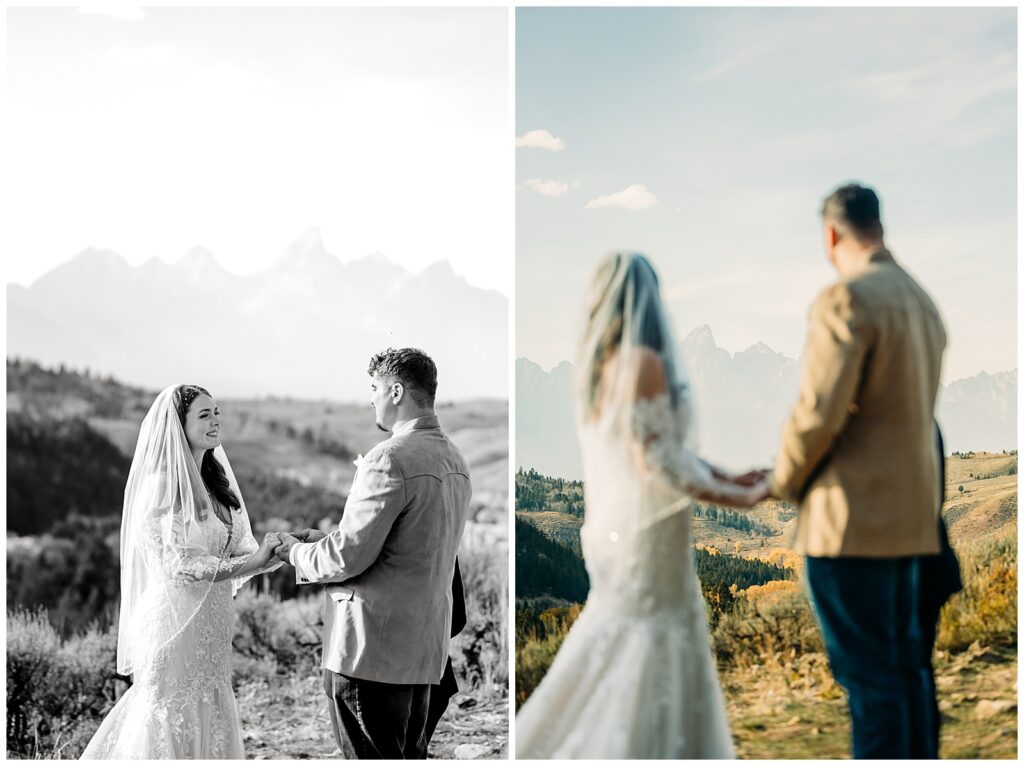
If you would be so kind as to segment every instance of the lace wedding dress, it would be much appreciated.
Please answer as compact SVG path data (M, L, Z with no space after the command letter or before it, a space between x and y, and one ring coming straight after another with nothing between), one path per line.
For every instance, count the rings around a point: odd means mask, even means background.
M201 482L191 456L183 453L184 436L174 433L173 417L157 425L145 422L128 484L122 528L122 568L121 611L118 645L118 672L133 675L133 683L103 721L82 755L83 759L204 759L245 758L239 718L231 683L233 595L248 577L229 579L258 548L244 506L230 511L204 491L192 492ZM225 469L236 497L242 499L222 448L213 453ZM143 448L144 435L154 443ZM269 571L281 565L276 563L259 571Z
M591 587L586 604L566 638L546 675L516 716L516 758L636 758L733 758L734 751L711 649L704 602L695 570L690 531L690 492L716 484L706 465L685 445L692 415L681 373L674 373L674 388L649 398L636 397L636 365L621 374L626 384L605 408L605 417L590 421L581 417L579 430L584 472L585 520L581 530L581 543ZM620 366L634 356L635 349L620 349Z

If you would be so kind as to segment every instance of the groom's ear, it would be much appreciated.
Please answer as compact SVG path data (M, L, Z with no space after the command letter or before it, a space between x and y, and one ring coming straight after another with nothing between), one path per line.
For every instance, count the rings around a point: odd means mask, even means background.
M404 385L400 382L394 382L391 387L391 397L394 404L396 405L400 404L404 397L405 392Z
M826 244L829 248L834 248L840 238L840 235L835 225L832 223L827 222L824 228L824 232Z

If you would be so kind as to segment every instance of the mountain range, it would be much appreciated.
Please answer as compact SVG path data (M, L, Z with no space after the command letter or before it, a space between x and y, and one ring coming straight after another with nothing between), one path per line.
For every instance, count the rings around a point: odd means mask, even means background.
M260 272L242 276L225 271L206 248L194 247L171 265L155 258L136 267L112 251L88 248L27 286L7 285L8 354L114 375L131 383L158 389L175 382L198 382L220 396L251 397L270 395L351 400L368 396L367 365L370 355L386 347L415 346L426 350L438 364L440 399L507 398L508 301L500 292L473 287L442 260L415 274L375 253L346 263L326 250L319 230L314 228L301 235L278 260Z
M798 394L800 364L760 342L743 351L731 353L717 345L710 327L703 325L693 330L679 346L694 389L697 412L698 441L703 456L732 469L771 465L782 427ZM535 469L544 474L579 479L582 474L572 406L572 365L564 361L548 372L524 357L516 360L516 466ZM983 372L940 388L936 413L943 430L947 451L994 451L1017 449L1017 370L991 374Z

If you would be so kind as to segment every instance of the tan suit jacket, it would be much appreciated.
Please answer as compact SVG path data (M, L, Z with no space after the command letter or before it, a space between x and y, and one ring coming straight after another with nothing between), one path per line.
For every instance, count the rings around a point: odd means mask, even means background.
M338 528L319 542L294 545L290 554L299 584L332 583L326 593L323 666L337 673L361 679L396 684L437 684L443 675L449 651L452 610L452 587L456 557L468 515L472 489L466 460L440 429L436 416L413 419L362 458Z
M783 431L773 475L773 494L799 503L796 544L798 553L819 557L895 557L938 553L939 466L935 446L933 414L946 335L939 312L929 296L894 260L887 250L878 250L854 274L821 292L812 309L799 398Z

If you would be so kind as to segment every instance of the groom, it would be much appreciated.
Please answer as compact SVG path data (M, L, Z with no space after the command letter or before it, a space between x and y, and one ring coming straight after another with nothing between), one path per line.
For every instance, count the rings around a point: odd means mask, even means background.
M933 415L947 333L933 301L885 248L878 198L871 189L851 184L838 189L827 198L823 208L825 248L841 279L821 293L812 308L799 399L783 431L773 475L772 495L800 503L796 548L806 556L806 577L834 676L848 692L855 758L937 758L937 724L930 664L934 625L923 625L920 612L928 591L920 572L939 551L940 461L936 448Z
M370 361L371 401L379 428L392 434L358 462L358 468L338 528L327 536L311 530L306 543L286 534L275 554L295 567L298 584L327 583L323 655L324 679L334 733L343 758L426 758L431 684L439 684L446 669L452 618L452 589L456 555L468 514L471 486L466 460L441 430L433 408L438 376L434 362L419 349L405 348L376 354Z

